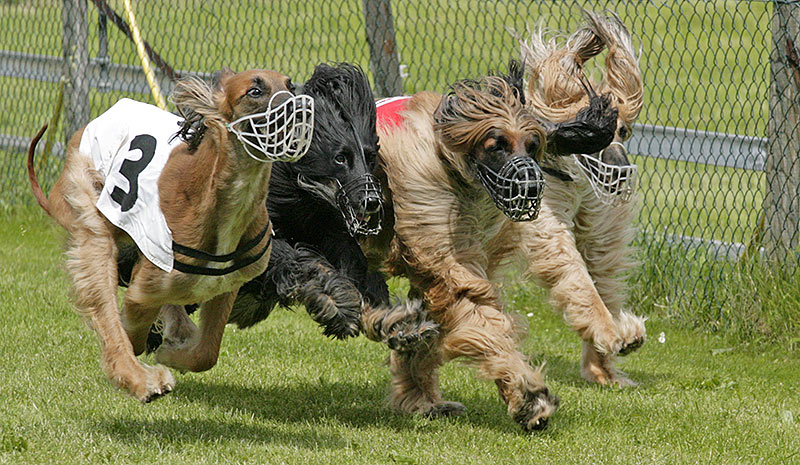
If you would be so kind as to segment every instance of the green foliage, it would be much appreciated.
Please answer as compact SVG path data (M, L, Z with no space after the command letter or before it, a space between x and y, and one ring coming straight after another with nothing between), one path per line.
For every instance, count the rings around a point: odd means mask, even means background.
M647 251L642 253L640 264L631 280L633 284L630 301L638 312L667 319L685 327L700 328L714 332L723 331L743 342L779 344L790 349L796 348L800 329L800 274L796 268L778 266L760 259L723 259L715 257L702 248L690 248L672 243L664 237L647 237L648 244Z

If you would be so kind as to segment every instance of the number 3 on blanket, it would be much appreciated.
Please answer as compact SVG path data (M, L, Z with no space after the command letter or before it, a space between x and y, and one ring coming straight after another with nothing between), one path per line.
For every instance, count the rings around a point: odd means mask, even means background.
M120 172L128 181L130 187L129 192L126 192L116 185L111 194L111 198L121 206L121 211L125 212L131 209L135 203L138 197L138 178L140 174L152 160L155 154L156 140L153 136L147 134L143 134L135 137L131 142L129 151L140 150L142 153L141 159L135 160L125 159L121 165Z

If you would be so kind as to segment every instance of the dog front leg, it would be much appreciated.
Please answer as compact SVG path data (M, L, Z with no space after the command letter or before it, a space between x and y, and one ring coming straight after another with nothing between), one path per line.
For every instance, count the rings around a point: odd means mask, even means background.
M627 288L623 274L634 265L633 252L630 247L634 234L632 223L636 210L632 204L618 205L604 208L591 204L600 202L592 198L587 200L576 216L576 243L594 283L595 288L613 317L616 329L624 342L617 355L626 355L640 348L644 343L646 338L645 319L622 309L627 295ZM636 385L614 366L614 355L603 354L590 344L584 343L582 353L582 373L584 378L623 386Z
M391 349L406 354L426 350L433 344L439 333L439 324L430 318L428 313L424 308L423 303L420 299L403 300L393 305L388 305L373 306L366 303L362 315L362 326L364 335L370 340L387 345Z
M219 295L200 305L200 326L193 336L182 341L175 341L178 345L169 344L167 339L155 353L156 362L184 371L199 372L209 370L216 364L223 334L237 292L233 291Z
M526 431L543 429L558 408L559 400L555 395L551 395L545 383L541 369L534 369L518 349L515 334L515 326L509 316L494 306L476 302L468 298L461 298L448 307L441 319L446 331L442 343L445 359L449 360L458 357L466 357L475 362L482 377L495 381L501 397L508 407L508 414Z
M563 312L565 321L579 334L584 341L592 343L601 354L615 355L622 347L624 341L617 331L616 325L612 316L596 289L582 257L577 248L573 232L562 222L557 220L549 209L543 208L539 221L526 228L525 237L528 259L528 272L549 289L551 300L556 308ZM592 381L604 383L600 379Z
M392 351L389 362L392 379L389 401L394 409L403 413L416 414L431 418L461 415L466 409L462 403L443 400L439 387L439 368L443 363L440 343L437 342L424 349L413 352L406 352Z

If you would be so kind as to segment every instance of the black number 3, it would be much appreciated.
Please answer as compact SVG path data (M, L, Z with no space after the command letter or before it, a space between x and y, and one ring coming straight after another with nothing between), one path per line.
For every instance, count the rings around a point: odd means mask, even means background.
M138 197L138 178L140 174L152 160L155 154L156 140L153 136L147 134L143 134L135 137L131 142L129 151L138 150L142 151L142 157L134 161L129 159L125 159L120 168L120 172L129 182L130 189L127 193L119 187L115 186L111 194L111 198L121 206L121 211L125 212L131 209L134 205Z

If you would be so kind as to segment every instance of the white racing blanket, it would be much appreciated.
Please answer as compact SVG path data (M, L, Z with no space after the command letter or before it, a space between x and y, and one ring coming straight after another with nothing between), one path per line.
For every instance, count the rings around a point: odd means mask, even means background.
M160 207L157 181L173 148L182 142L179 138L169 141L179 129L180 117L151 105L128 99L121 99L107 111L89 123L84 130L80 144L80 151L91 156L96 169L105 177L105 184L96 206L109 221L129 234L147 259L166 272L172 271L173 265L172 236Z

